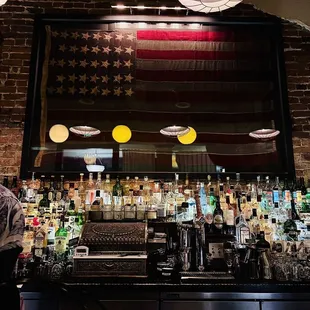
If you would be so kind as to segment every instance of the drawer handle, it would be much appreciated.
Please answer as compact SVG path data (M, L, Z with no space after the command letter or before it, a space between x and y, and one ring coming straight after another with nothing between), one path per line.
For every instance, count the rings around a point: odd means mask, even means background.
M113 268L114 266L114 264L109 264L105 263L104 266L104 267L109 268Z

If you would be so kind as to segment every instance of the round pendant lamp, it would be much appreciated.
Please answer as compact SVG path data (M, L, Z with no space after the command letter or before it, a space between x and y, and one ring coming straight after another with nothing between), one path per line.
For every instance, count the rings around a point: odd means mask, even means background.
M125 125L119 125L115 127L112 132L112 136L115 141L119 143L126 143L131 139L132 133L129 127Z
M242 0L179 0L180 3L189 9L194 11L206 13L216 12L225 10L233 7L242 2Z
M188 133L182 136L178 136L178 138L179 142L185 145L187 145L191 144L196 140L197 136L197 134L194 128L190 127L188 128L190 129Z
M69 135L69 131L66 126L65 126L61 124L56 124L51 127L49 131L49 136L51 140L55 143L62 143L66 141L68 139Z
M0 6L4 5L7 1L8 0L0 0Z

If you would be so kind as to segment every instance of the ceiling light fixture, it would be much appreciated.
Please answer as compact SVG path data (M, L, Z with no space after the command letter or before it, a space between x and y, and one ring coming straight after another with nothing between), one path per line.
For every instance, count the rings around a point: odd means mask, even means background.
M186 135L190 130L190 128L188 127L177 125L172 125L174 126L169 126L161 129L160 132L162 135L170 137L180 137Z
M269 141L275 139L280 133L280 131L279 130L271 129L261 129L249 133L249 136L257 140L264 141Z
M0 0L0 6L4 5L7 1L8 0Z
M187 8L194 11L198 12L209 13L221 11L231 8L242 2L242 0L179 0L179 2Z
M87 138L95 136L99 134L100 134L101 131L98 129L93 127L87 126L73 126L72 128L71 126L69 130L73 133L84 138Z

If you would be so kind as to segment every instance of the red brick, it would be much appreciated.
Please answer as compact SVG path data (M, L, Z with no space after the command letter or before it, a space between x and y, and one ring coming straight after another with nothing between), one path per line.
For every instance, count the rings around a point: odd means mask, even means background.
M10 59L30 59L30 52L26 53L10 53Z

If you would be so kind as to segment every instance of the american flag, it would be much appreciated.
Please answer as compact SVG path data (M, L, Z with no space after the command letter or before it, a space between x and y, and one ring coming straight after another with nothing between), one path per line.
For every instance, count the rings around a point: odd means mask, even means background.
M274 74L271 59L271 40L266 31L223 26L201 26L197 29L192 29L189 25L163 26L148 25L145 29L139 29L138 23L129 25L126 29L103 30L99 28L65 29L58 26L47 27L46 56L47 125L52 125L56 120L65 123L69 126L91 119L93 125L100 128L103 136L105 142L113 142L112 137L106 133L111 131L116 124L125 123L133 130L133 136L131 142L157 144L172 142L158 133L161 128L173 124L188 124L198 131L197 144L206 146L203 158L198 160L199 164L191 163L193 171L206 171L217 165L225 167L237 166L240 171L252 161L253 169L261 170L263 165L271 165L277 162L276 142L258 142L249 137L247 133L260 128L275 128L273 98L273 78ZM192 150L187 157L186 153L181 162L188 166L189 157L193 156ZM136 149L132 150L129 145L127 151L138 153ZM90 98L93 104L88 104Z

